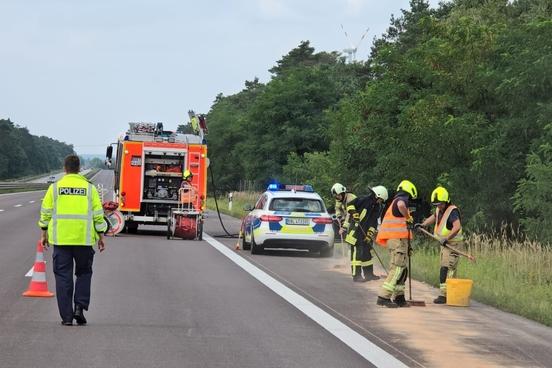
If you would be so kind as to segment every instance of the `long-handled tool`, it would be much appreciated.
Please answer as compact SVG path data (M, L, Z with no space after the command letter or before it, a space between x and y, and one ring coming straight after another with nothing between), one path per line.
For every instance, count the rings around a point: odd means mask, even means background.
M407 239L408 247L407 253L408 261L408 273L409 293L409 297L408 304L411 306L421 306L425 307L426 306L425 301L421 300L414 300L412 299L412 295L411 274L412 274L411 269L411 254L412 250L411 245L411 230L409 227L408 230L409 235Z
M447 243L445 243L444 246L457 253L467 258L472 262L476 261L475 257L469 254L459 250L453 247ZM427 235L435 240L440 241L438 237L419 226L418 230Z
M372 250L373 250L375 255L384 270L387 275L388 273L387 269L379 255L375 249L375 248L372 244ZM358 226L361 230L365 238L367 237L367 233L364 230L360 224Z

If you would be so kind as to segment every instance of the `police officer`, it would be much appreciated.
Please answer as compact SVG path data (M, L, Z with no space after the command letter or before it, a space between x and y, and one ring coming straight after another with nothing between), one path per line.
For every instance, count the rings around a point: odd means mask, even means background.
M409 227L414 222L408 208L409 200L417 198L417 190L413 183L407 180L403 180L398 186L397 193L385 214L376 238L376 242L380 245L389 248L390 256L390 265L388 275L380 290L377 301L377 305L393 308L408 306L404 296L404 292L405 282L408 274L407 263L408 251L408 239L412 239L412 234ZM394 295L394 301L390 300Z
M330 190L332 194L336 200L335 207L335 214L338 220L340 226L339 230L339 234L342 234L348 230L349 226L349 214L347 211L347 207L348 203L357 197L352 193L347 191L346 187L339 183L335 183Z
M347 235L345 241L351 246L351 269L354 282L362 282L380 279L373 272L372 242L375 236L378 225L378 221L381 215L383 209L383 205L388 198L388 190L383 186L377 186L370 189L370 193L366 196L356 198L349 202L347 206L347 210L351 215L353 222Z
M435 213L421 223L415 225L416 228L434 224L434 235L439 239L442 246L440 254L440 294L434 301L435 304L446 304L446 279L455 277L459 260L459 254L445 245L447 244L460 251L464 246L464 241L459 209L455 205L451 204L448 191L443 187L439 186L432 192L431 199L432 205L436 206Z
M96 187L80 174L80 161L77 155L72 154L66 157L64 162L65 176L49 187L43 199L40 214L39 226L42 230L41 241L44 247L54 244L53 265L56 283L56 290L59 313L62 319L62 324L68 326L73 324L73 318L80 326L87 323L83 310L88 310L90 299L90 292L94 252L93 245L97 243L98 249L101 253L105 248L103 234L107 229L101 202ZM75 270L76 282L73 281L73 267Z

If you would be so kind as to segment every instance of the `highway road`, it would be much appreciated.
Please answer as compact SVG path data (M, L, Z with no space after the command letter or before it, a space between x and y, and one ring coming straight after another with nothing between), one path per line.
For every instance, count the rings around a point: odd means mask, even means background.
M33 264L39 231L36 226L42 192L0 196L0 327L0 367L279 367L550 367L552 360L552 328L476 303L466 309L429 304L425 307L392 310L379 308L375 304L379 281L353 285L342 258L324 259L302 253L275 251L253 256L247 251L234 250L236 239L223 238L216 214L210 213L205 228L207 234L204 241L166 240L162 229L140 228L139 235L124 234L107 240L107 250L101 254L96 253L91 303L87 326L61 327L55 299L25 298L21 296L30 281L25 275ZM420 283L414 283L416 299L432 300L438 291ZM111 182L111 171L102 171L93 180L108 187ZM50 290L54 290L50 250L46 255ZM238 220L223 216L226 227L237 232Z

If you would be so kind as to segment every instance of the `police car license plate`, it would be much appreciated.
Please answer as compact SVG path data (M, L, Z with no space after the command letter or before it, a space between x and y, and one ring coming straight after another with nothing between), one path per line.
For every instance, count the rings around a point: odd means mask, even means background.
M286 218L286 222L285 220L286 225L309 225L310 221L308 218Z

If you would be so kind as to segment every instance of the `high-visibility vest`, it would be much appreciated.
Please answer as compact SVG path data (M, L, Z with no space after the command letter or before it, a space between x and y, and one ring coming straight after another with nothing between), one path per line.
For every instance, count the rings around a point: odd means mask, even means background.
M76 174L68 174L49 187L43 199L38 227L48 230L48 238L50 243L56 245L73 245L78 246L95 244L98 239L98 233L107 231L107 225L104 219L104 214L100 198L96 187L86 180L83 176Z
M439 208L436 209L435 216L436 220L434 230L434 235L440 238L444 238L452 231L447 229L446 224L449 217L453 210L458 208L453 205L449 205L445 211L440 221L438 221L439 217ZM462 229L460 228L459 232L451 239L448 241L453 242L459 242L464 240Z
M412 239L412 234L407 227L406 218L401 216L399 217L394 216L393 212L393 208L395 204L398 199L394 199L390 206L388 208L385 214L381 224L376 238L376 242L381 246L386 247L388 239L405 239L409 238ZM407 214L410 216L410 213Z
M349 215L348 208L349 208L348 203L352 201L357 198L353 193L347 192L346 191L343 201L336 200L335 208L335 212L336 216L341 217L343 218L342 227L347 228L349 227L350 217L350 213Z

